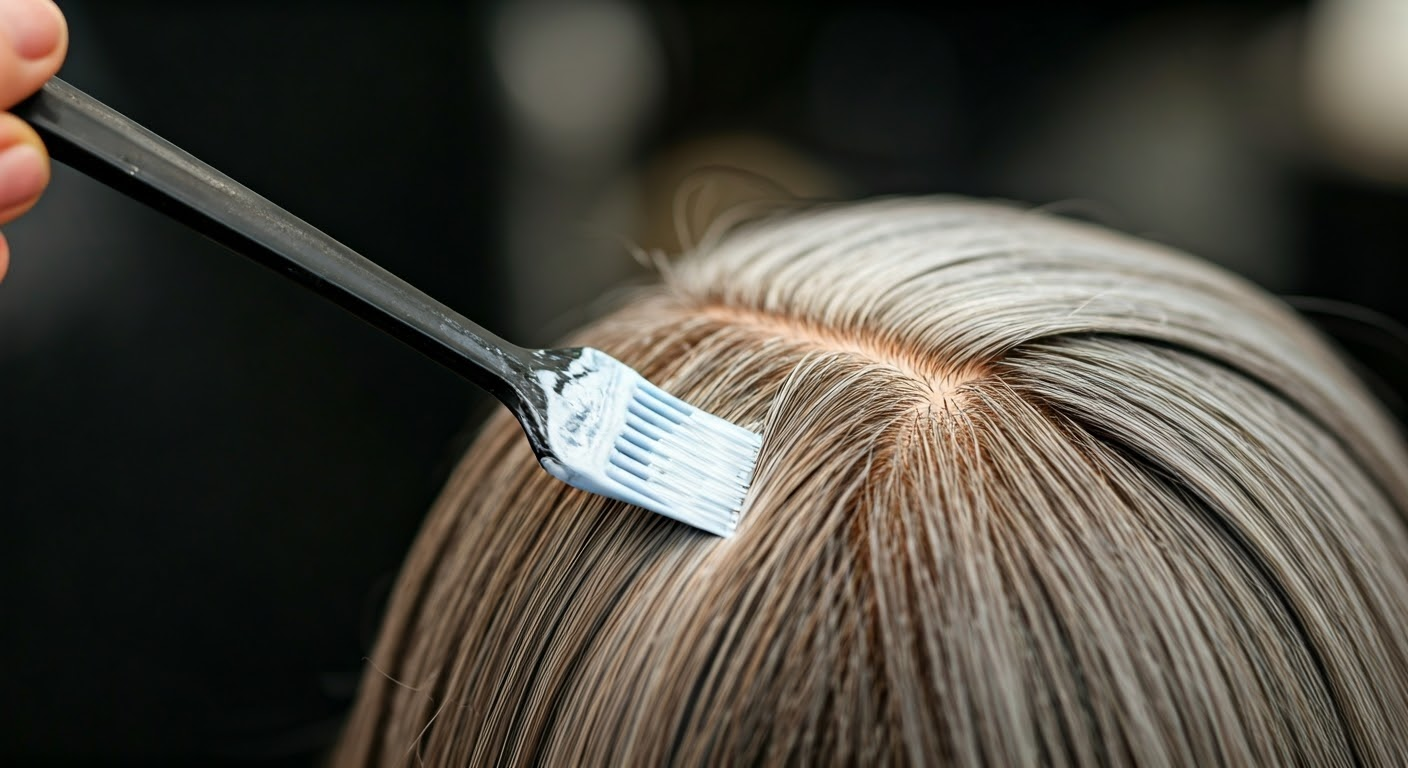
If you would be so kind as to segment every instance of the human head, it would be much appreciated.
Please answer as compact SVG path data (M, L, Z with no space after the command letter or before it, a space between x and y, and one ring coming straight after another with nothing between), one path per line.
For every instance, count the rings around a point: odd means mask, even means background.
M1184 255L1096 228L1006 206L922 198L820 208L717 227L690 256L664 270L664 283L578 335L677 395L765 435L762 453L738 533L726 540L561 485L540 471L516 426L502 415L488 427L450 480L408 560L337 758L354 762L638 764L933 762L965 765L1059 763L1392 764L1408 757L1408 458L1398 434L1328 347L1284 306L1239 279Z

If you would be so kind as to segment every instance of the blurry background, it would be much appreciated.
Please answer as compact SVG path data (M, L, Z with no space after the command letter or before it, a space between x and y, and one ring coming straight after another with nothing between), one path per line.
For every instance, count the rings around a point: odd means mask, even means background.
M721 206L744 198L938 192L1027 200L1186 248L1242 272L1277 292L1328 297L1408 320L1408 4L1397 0L956 3L508 0L498 3L61 1L73 29L65 77L488 326L522 343L546 343L592 314L613 285L642 277L634 249L673 249ZM0 300L0 764L309 765L334 736L361 672L390 582L426 508L490 403L470 386L328 304L62 167L43 203L8 232L15 254ZM1391 380L1405 371L1365 322L1334 320L1362 360Z

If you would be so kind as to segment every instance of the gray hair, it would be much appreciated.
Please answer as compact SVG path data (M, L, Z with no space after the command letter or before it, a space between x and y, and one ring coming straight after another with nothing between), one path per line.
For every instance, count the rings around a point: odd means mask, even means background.
M669 390L733 421L760 426L766 440L738 534L717 540L642 511L566 489L540 473L510 418L495 418L451 479L408 559L336 761L340 763L754 764L759 762L960 764L1408 764L1408 451L1380 408L1322 340L1285 306L1238 278L1182 254L1093 227L1004 206L921 198L847 205L719 225L653 289L580 335Z

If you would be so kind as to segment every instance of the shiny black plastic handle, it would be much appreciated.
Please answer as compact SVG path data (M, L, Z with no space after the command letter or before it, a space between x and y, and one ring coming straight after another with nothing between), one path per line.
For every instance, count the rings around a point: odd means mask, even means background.
M300 219L60 79L54 77L39 92L12 110L35 127L56 159L172 217L221 244L307 286L485 388L517 412L522 408L523 384L533 366L530 352L498 338Z

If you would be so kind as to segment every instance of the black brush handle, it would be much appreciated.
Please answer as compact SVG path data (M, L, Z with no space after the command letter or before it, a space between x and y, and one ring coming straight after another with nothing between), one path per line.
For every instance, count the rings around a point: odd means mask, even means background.
M311 288L491 392L516 412L521 411L523 386L534 365L531 352L504 341L436 301L344 245L64 81L55 78L12 111L33 125L48 147L52 157L181 222L221 244Z

